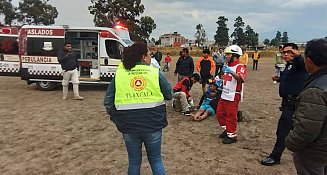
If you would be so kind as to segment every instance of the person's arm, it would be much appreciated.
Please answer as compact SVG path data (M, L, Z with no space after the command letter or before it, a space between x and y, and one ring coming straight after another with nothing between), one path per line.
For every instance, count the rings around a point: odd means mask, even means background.
M258 60L261 56L260 53L258 53Z
M57 56L58 60L58 62L62 63L66 62L69 58L69 53L67 53L63 51L59 51Z
M326 105L324 98L326 98L326 95L324 91L316 88L309 88L301 93L299 97L300 102L297 108L294 113L293 118L293 125L294 127L287 136L285 140L285 144L288 149L294 152L300 151L311 144L321 134L323 125L324 125L327 116Z
M216 65L213 59L211 58L210 57L211 67L210 73L211 75L214 74L216 67Z
M190 74L191 76L194 72L194 62L192 58L189 59L191 59L190 64L190 72L191 70Z
M160 70L159 72L159 82L160 88L165 100L171 100L172 98L173 92L171 86L164 75Z
M197 71L200 72L201 70L201 61L204 59L202 57L198 59L197 64Z
M252 53L252 59L254 59L254 53Z
M180 62L180 58L179 58L176 63L176 65L174 73L176 75L178 72Z
M243 83L244 82L245 74L245 67L243 65L239 65L236 69L236 72L232 71L228 66L226 66L222 69L224 69L224 72L229 73L237 80L237 82Z
M79 64L77 56L75 53L71 53L74 55L72 55L76 61L76 67L78 71L79 69Z
M115 109L116 111L114 103L115 95L115 79L114 77L111 81L111 83L109 84L107 89L106 92L104 99L104 105L106 109L107 113L108 114L110 115Z
M190 96L189 92L190 90L190 83L188 79L184 79L184 81L182 83L181 91L185 93L187 98L187 100Z
M245 61L245 65L247 65L248 61L248 54L245 54L244 57Z
M295 57L293 61L296 68L296 69L300 70L305 69L304 57L301 55L297 55L299 56Z

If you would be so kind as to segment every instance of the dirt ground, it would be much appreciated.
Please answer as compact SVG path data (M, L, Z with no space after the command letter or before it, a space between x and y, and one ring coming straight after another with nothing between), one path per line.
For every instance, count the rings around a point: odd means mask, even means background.
M48 92L36 90L35 84L29 85L15 77L0 77L0 175L29 175L52 174L75 175L118 175L127 174L128 160L122 137L114 125L106 116L103 101L106 86L81 86L81 95L85 97L85 101L76 101L72 99L72 93L70 88L70 97L67 101L61 99L62 94L60 86L57 90ZM171 107L171 102L167 103L169 125L163 131L162 155L167 175L205 175L209 174L220 175L291 175L296 174L290 151L286 150L283 155L281 164L273 167L260 166L260 162L272 149L276 138L275 134L277 123L280 113L278 109L280 102L278 94L278 84L273 84L270 77L274 73L273 58L262 58L259 62L258 71L251 70L252 61L249 61L245 86L244 102L240 106L246 121L238 124L238 142L225 146L217 136L223 131L218 127L216 119L212 117L200 122L195 122L175 111ZM141 172L146 175L152 174L144 151ZM195 84L191 92L195 99L195 103L199 102L201 88L199 84ZM165 73L172 86L178 78L173 75L173 69ZM173 68L177 57L173 57Z

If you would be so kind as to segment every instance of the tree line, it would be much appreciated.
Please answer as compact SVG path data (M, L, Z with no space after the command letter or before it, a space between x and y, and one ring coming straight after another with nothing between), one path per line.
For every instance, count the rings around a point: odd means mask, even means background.
M92 4L87 8L93 16L93 19L95 26L104 27L114 27L118 24L122 25L128 29L132 40L137 41L149 41L150 34L156 27L155 21L149 16L139 16L144 12L145 8L143 4L141 4L141 0L90 0ZM0 15L4 15L4 23L7 25L11 25L15 22L21 25L27 24L44 25L49 25L54 24L58 14L57 8L49 4L49 0L21 0L17 8L12 4L12 0L0 0ZM229 29L226 23L229 20L224 16L219 16L217 22L218 27L215 35L214 36L215 43L220 46L227 46L232 38L232 44L236 44L242 46L254 46L258 45L259 36L250 25L246 25L241 16L238 16L235 20L234 26L235 28L230 37L228 33ZM271 39L265 39L263 44L277 46L288 42L287 32L283 32L283 37L279 31L278 31L275 38ZM195 42L196 43L200 44L206 41L207 35L202 24L196 25Z
M149 37L152 32L156 27L154 20L149 16L145 16L139 17L144 11L144 5L141 4L141 0L91 0L91 5L87 8L94 17L93 19L95 26L100 27L114 27L119 24L124 27L128 28L132 40L137 41L143 40L147 41ZM30 24L39 25L50 25L54 24L58 14L57 8L48 3L50 0L21 0L17 8L12 4L12 0L0 0L0 15L4 15L4 24L11 26L12 24L21 25Z

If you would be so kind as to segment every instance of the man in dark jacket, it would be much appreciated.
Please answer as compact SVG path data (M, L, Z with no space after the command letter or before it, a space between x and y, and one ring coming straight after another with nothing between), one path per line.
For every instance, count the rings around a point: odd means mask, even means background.
M61 65L61 67L63 70L63 78L62 82L63 90L63 95L62 99L67 100L69 80L70 81L71 81L73 85L74 99L77 100L83 100L84 98L79 95L79 77L78 79L79 71L78 72L79 65L78 60L76 55L72 50L72 46L71 42L65 42L64 45L64 50L58 52L58 61Z
M189 56L189 50L187 48L183 48L182 51L182 55L181 55L176 63L176 67L174 73L175 76L178 75L178 83L184 77L186 76L190 78L192 75L194 71L194 62L192 58L192 57Z
M308 42L305 51L305 66L307 71L311 74L304 84L303 89L296 100L294 116L293 114L294 129L287 135L285 143L288 149L294 152L293 159L298 174L303 175L326 175L327 173L324 169L327 167L327 39L318 39L316 40L312 40Z
M283 46L282 57L287 62L285 70L281 74L280 78L275 75L272 78L273 81L280 81L279 92L280 97L282 97L282 101L280 109L282 113L278 122L277 131L276 130L277 139L275 145L271 154L260 162L262 165L269 166L275 165L280 163L281 156L285 148L285 138L292 128L293 125L292 120L292 116L294 112L295 108L295 100L300 92L305 80L309 75L305 68L304 62L304 58L301 56L297 45L293 43L288 43Z
M162 55L162 54L159 49L159 47L156 51L156 54L155 52L154 57L159 64L160 65L161 65Z

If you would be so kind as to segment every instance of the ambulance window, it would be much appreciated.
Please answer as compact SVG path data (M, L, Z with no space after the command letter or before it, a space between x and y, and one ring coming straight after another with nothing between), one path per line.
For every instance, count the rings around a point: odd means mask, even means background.
M63 49L64 39L62 38L35 38L29 37L27 40L27 54L33 56L57 56L58 51L62 49Z
M120 59L122 58L122 54L123 50L124 47L118 42L113 40L106 40L105 42L107 55L111 58Z
M5 54L18 54L18 44L17 37L1 36L0 37L0 53Z

